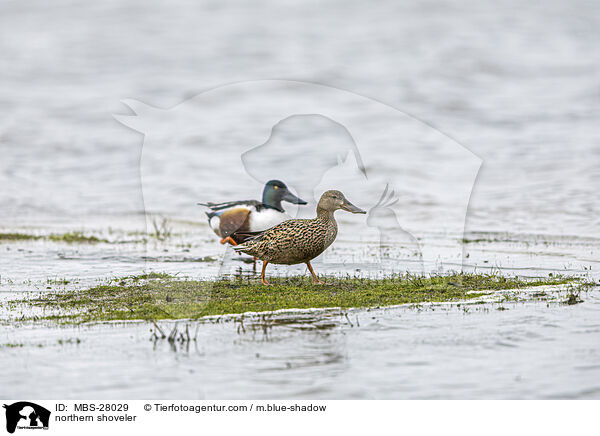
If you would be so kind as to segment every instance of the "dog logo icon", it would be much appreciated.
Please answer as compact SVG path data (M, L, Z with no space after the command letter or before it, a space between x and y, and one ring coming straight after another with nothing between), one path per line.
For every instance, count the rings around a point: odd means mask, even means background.
M34 403L23 401L3 406L6 410L6 428L9 433L14 433L17 428L22 429L48 429L50 416L51 412L45 408Z

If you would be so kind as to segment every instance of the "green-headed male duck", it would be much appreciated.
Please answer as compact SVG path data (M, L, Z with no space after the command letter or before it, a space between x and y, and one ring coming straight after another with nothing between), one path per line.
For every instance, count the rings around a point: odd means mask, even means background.
M236 245L244 241L245 237L240 235L236 236L235 232L259 232L272 227L291 217L285 213L282 204L283 200L293 204L304 205L308 203L293 194L284 183L278 180L269 180L263 190L262 201L252 200L217 203L208 202L197 204L210 208L211 212L206 212L210 227L221 239L222 244L228 243L232 245Z

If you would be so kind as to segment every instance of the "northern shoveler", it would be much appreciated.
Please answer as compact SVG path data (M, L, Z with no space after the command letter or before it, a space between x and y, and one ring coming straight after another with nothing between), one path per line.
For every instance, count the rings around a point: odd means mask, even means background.
M342 209L354 213L367 213L350 203L340 191L334 190L329 190L322 195L317 206L317 217L312 219L293 219L285 221L259 234L245 234L241 233L237 236L246 238L244 244L233 248L237 251L251 255L263 261L261 280L264 285L269 285L265 278L266 267L268 263L291 265L292 264L306 263L315 283L325 283L319 280L312 267L310 261L318 256L333 243L337 235L337 224L334 217L335 210Z
M201 205L210 208L211 212L206 212L210 227L221 239L222 244L229 243L235 246L245 240L241 235L235 236L235 232L259 232L272 227L291 217L285 213L282 205L283 201L295 204L304 205L308 203L292 193L284 183L278 180L271 180L266 183L263 192L262 201L253 200L241 201L234 201L219 203L197 203Z

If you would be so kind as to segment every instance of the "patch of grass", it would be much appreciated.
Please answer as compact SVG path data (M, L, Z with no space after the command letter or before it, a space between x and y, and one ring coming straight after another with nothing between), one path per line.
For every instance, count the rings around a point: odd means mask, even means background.
M28 234L18 233L0 233L0 242L5 241L14 241L33 240L37 240L42 238L42 236Z
M52 234L48 236L48 239L55 242L76 243L92 243L109 242L105 239L101 239L95 236L87 236L80 232L68 232L61 234Z
M465 244L475 244L488 243L509 242L521 242L515 240L505 239L493 238L489 237L491 238L476 238L472 239L466 238L462 238L462 243Z
M172 230L168 219L164 217L159 217L161 218L153 217L152 224L155 231L149 235L160 241L163 241L171 237L172 233Z
M283 309L378 307L410 303L445 302L473 299L495 291L545 285L557 285L574 282L572 278L553 277L528 280L487 274L458 274L430 277L406 275L382 279L363 279L357 278L329 279L330 285L313 285L308 277L296 277L284 279L272 279L274 286L266 287L254 280L197 281L177 278L166 274L152 273L139 276L127 277L88 289L46 293L29 299L9 302L44 309L44 315L21 319L25 321L43 320L64 323L75 323L120 320L148 320L197 318L209 315L239 314L246 312L259 312Z
M81 339L77 338L68 338L70 339L62 340L64 339L59 339L58 342L59 345L72 344L77 344L81 343Z
M76 232L56 233L48 235L37 235L21 233L0 233L0 242L8 242L32 240L49 240L54 242L75 243L107 243L110 241L94 236L87 236L81 232L74 231Z
M78 284L78 281L69 280L66 278L47 278L46 280L46 284L51 285L59 285L65 286L73 282Z
M175 279L175 276L171 274L159 272L150 272L146 273L124 277L120 279L114 279L119 281L126 280L131 280L135 282L142 280L157 279Z
M564 304L569 305L573 305L578 304L583 302L583 301L580 296L583 289L584 290L585 286L579 285L581 286L569 286L566 298L567 299L563 301Z

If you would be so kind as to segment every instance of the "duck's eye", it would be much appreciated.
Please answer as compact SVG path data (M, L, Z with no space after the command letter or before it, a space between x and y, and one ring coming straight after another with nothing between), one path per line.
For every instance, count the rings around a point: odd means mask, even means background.
M280 188L278 186L274 186L275 191L276 190Z

